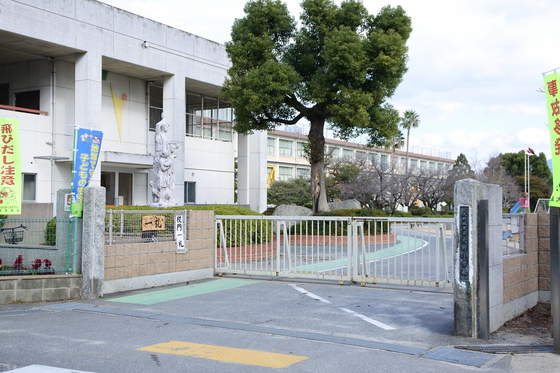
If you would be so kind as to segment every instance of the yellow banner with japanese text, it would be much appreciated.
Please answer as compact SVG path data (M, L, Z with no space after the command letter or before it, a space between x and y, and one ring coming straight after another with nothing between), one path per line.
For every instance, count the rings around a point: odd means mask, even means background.
M19 123L17 118L0 118L0 141L1 139L0 152L0 215L20 215L22 203L22 170L20 156L20 146Z
M546 97L548 120L550 134L550 138L553 174L553 188L552 195L550 199L549 206L556 207L560 207L560 100L559 102L560 95L559 90L560 82L558 79L560 75L555 72L545 75L544 76L544 89Z

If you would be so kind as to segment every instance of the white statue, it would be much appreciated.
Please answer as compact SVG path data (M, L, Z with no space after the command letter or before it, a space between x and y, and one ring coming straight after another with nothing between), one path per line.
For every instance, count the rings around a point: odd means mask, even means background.
M177 153L179 148L178 144L169 140L168 133L170 124L164 120L164 115L162 112L162 120L156 124L155 137L155 152L153 162L153 171L154 177L151 183L153 200L152 207L165 207L176 206L177 204L174 200L174 160L178 155Z

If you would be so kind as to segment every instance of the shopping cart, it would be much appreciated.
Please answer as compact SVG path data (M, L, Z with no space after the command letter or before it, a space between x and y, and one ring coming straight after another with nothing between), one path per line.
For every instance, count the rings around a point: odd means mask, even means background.
M2 232L5 242L9 244L16 244L23 241L24 234L24 230L27 230L27 227L22 224L20 226L8 228L0 228L0 232Z

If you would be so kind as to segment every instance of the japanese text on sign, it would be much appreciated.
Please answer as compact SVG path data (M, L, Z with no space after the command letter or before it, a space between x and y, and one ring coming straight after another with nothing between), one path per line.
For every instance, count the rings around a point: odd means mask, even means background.
M469 206L460 206L459 211L459 273L460 281L469 281L469 245L470 225L470 221Z
M0 214L21 214L21 200L22 194L21 171L22 173L20 158L19 133L19 123L17 118L0 118Z
M184 216L182 215L177 214L176 216L175 214L175 240L177 245L177 249L176 252L179 253L186 253L187 249L185 245L185 228Z
M142 231L151 230L164 230L165 228L165 217L163 216L143 216L142 219Z
M550 199L549 206L560 207L560 124L560 106L558 84L558 76L555 71L554 73L544 76L544 80L549 126L552 161L553 185L552 195Z

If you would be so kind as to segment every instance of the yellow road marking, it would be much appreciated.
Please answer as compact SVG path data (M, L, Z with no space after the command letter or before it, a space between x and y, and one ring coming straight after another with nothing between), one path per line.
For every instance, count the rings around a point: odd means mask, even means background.
M295 363L308 359L308 357L250 350L243 349L201 344L176 341L169 341L171 342L157 344L137 349L141 351L146 351L158 353L180 355L202 358L213 360L251 365L275 368L283 368Z

